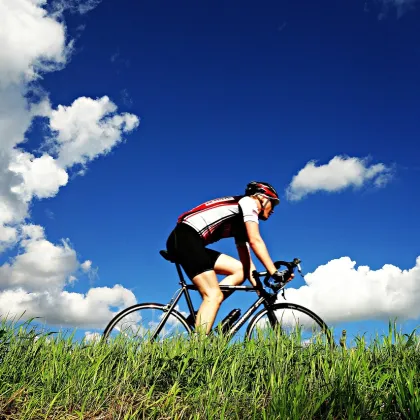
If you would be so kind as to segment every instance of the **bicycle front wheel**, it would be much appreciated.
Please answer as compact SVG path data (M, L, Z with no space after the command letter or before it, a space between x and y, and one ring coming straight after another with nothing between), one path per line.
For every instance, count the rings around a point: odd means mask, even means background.
M103 340L120 338L141 343L149 341L160 341L188 336L192 330L185 318L180 313L173 309L163 325L161 323L162 319L167 315L168 311L166 306L158 303L145 303L141 304L137 304L127 308L116 315L110 322L105 329L103 335Z
M265 308L256 314L249 324L246 333L247 339L266 339L275 334L281 338L285 339L292 340L300 346L305 347L313 343L327 343L334 346L334 341L332 335L324 321L313 312L303 306L287 303L278 303L271 306L271 312L275 317L270 316L269 311Z

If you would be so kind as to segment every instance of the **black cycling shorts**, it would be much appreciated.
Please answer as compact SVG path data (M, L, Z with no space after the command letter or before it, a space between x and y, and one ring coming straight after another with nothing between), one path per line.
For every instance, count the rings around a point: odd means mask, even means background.
M196 230L190 226L184 223L179 223L171 233L168 238L166 244L168 252L175 257L191 281L196 276L206 271L214 270L216 261L221 254L220 252L207 248L206 248L202 239Z

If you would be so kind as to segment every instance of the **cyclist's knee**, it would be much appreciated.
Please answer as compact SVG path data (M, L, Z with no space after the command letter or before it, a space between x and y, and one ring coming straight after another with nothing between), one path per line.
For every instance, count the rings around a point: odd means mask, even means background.
M237 278L242 280L243 282L245 278L245 272L243 264L240 262L237 263L239 264L235 264L234 269L232 274Z
M209 290L204 294L203 299L204 300L209 303L220 305L222 302L224 298L224 296L220 289L212 289L214 290Z
M245 273L243 267L239 267L241 268L239 269L235 272L235 276L236 276L243 281L245 280Z
M245 274L242 265L236 269L231 275L233 282L233 284L237 284L235 285L242 284L245 280Z

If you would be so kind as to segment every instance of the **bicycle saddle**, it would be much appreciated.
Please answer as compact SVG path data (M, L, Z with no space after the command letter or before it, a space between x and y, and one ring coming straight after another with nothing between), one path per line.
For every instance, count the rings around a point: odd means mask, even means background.
M176 262L176 258L166 250L160 250L159 252L162 257L166 260L172 263L174 263Z

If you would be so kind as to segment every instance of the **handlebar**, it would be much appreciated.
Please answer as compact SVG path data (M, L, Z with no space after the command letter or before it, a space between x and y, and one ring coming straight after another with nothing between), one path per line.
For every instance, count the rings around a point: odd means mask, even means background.
M284 281L278 283L274 282L270 282L270 274L266 271L259 272L254 270L252 274L257 283L257 285L263 287L260 281L260 277L265 277L263 281L265 286L271 288L274 292L278 292L280 290L284 288L292 274L294 274L295 269L297 268L298 272L304 277L302 273L300 265L301 261L299 258L295 258L290 262L280 260L273 263L278 270L283 266L287 268L280 272L283 276ZM283 291L283 298L284 296L284 289Z

